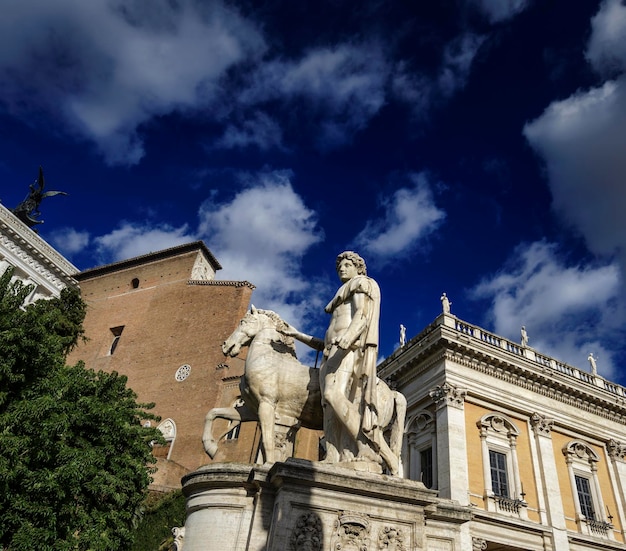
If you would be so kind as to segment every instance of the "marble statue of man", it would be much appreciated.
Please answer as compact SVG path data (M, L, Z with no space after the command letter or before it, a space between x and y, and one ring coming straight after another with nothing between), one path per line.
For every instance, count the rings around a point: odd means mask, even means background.
M588 358L588 360L590 364L592 372L593 375L597 375L597 366L596 359L593 354L594 353L590 352Z
M287 333L312 347L323 351L323 359L320 369L320 383L323 399L324 434L327 444L325 461L331 463L354 461L379 461L376 442L382 437L377 423L376 384L376 366L378 351L378 340L380 305L380 291L377 282L366 275L366 266L364 261L356 252L346 251L337 256L336 269L342 285L325 308L331 319L323 342L319 339L302 333L290 327Z
M525 326L521 326L521 346L523 347L527 347L529 339L528 336Z
M451 302L447 296L448 295L444 292L440 298L440 299L442 303L442 309L444 313L449 314L450 310Z

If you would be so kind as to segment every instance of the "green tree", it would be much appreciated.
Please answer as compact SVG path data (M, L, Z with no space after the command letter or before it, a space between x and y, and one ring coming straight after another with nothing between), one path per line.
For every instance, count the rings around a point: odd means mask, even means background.
M159 430L141 425L147 419L157 419L147 411L153 404L138 404L134 392L126 386L126 377L86 369L82 362L74 366L65 366L66 355L83 335L82 323L85 313L85 305L77 291L66 288L58 299L41 300L24 308L23 303L30 290L18 281L11 284L11 268L0 279L0 548L6 551L87 550L120 550L130 548L139 511L149 483L154 461L149 443L162 440Z

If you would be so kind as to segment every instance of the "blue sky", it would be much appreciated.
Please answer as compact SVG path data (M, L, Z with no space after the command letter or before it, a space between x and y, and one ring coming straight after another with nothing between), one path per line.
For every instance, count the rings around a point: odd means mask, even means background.
M221 279L247 279L257 286L253 300L257 307L274 309L293 324L322 336L326 321L323 308L338 286L333 261L339 252L350 248L361 253L382 291L381 357L397 348L401 322L411 338L439 314L441 292L447 292L455 315L519 342L521 325L526 325L531 347L585 370L593 351L601 375L626 384L626 286L626 8L620 0L448 0L440 2L249 1L141 0L0 0L0 201L12 209L24 198L41 164L48 189L69 193L44 200L38 232L81 270L198 239L204 240L222 264Z

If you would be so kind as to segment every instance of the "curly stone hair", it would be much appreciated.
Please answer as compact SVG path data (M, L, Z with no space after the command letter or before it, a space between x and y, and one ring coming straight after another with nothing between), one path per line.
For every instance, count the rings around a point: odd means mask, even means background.
M342 260L347 259L351 261L355 266L359 275L367 275L367 271L365 261L360 255L355 252L351 251L345 251L337 256L336 263L336 269L337 271Z

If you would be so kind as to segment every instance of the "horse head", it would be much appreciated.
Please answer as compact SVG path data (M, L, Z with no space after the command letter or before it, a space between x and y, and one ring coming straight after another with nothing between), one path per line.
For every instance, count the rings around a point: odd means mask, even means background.
M234 357L238 355L242 347L249 345L252 340L256 335L259 329L258 316L258 310L252 305L250 311L246 313L230 336L223 342L222 349L224 355Z
M295 356L295 346L294 339L279 332L279 328L286 324L274 311L257 309L252 304L250 311L243 317L235 330L222 345L222 350L225 355L233 357L239 353L242 347L249 345L259 332L265 329L272 329L273 342L278 342L286 346L290 354L292 349Z

